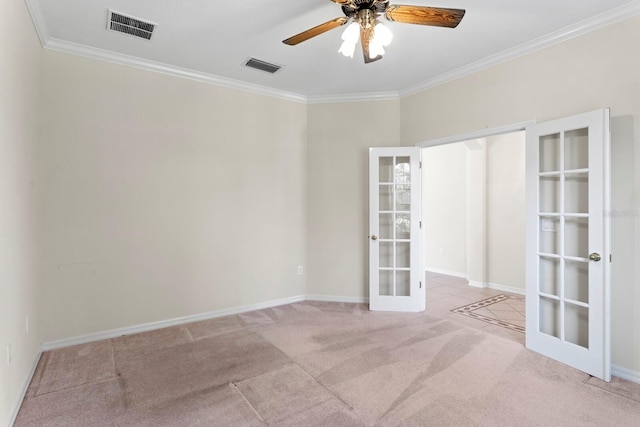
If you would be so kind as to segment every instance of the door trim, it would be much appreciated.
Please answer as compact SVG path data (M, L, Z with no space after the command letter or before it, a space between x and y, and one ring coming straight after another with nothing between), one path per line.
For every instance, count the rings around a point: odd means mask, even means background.
M603 207L604 211L603 218L604 235L603 240L604 253L606 254L604 269L603 287L604 285L603 297L604 335L603 339L604 351L603 357L605 378L610 382L612 366L611 347L611 263L612 259L611 248L611 148L611 112L610 108L604 109L609 119L604 121L604 131L605 136L603 146L603 160L604 164L603 171Z
M537 124L536 119L497 127L484 129L477 131L454 135L417 142L414 146L425 148L452 143L463 142L468 140L477 139L493 136L521 131L525 131L527 127Z

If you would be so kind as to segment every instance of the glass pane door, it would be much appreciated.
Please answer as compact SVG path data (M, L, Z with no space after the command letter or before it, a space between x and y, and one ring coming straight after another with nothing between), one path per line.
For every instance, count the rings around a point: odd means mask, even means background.
M527 198L527 239L526 344L528 348L607 381L610 379L609 261L609 220L604 214L609 208L609 110L600 110L534 125L527 129Z
M539 136L538 207L539 234L539 285L538 294L539 302L538 331L584 348L589 349L589 280L588 275L589 261L589 162L588 127Z
M379 220L379 264L378 268L379 282L379 295L388 296L410 296L410 259L411 249L410 245L411 213L411 169L410 158L406 156L379 156L379 175L378 188L380 199L378 210Z
M370 158L370 300L372 310L395 310L418 311L421 285L419 277L420 264L419 225L420 186L419 171L419 147L404 148L383 148L371 149Z

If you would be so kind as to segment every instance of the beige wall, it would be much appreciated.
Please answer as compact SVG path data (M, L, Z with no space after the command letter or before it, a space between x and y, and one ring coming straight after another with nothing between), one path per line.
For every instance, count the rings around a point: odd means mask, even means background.
M344 296L361 298L368 295L368 147L398 145L400 138L399 101L382 101L335 104L321 104L309 105L308 153L307 256L309 262L307 288L307 293L311 295Z
M434 138L468 132L535 119L542 121L611 106L612 122L613 192L612 243L613 247L612 282L612 356L614 365L640 373L640 267L636 267L640 242L640 234L638 230L639 192L640 185L636 168L640 161L638 157L640 101L640 17L634 17L627 20L509 62L403 99L401 103L402 144L409 145Z
M297 265L305 265L306 169L306 142L307 120L305 105L64 54L47 51L43 55L42 140L39 159L42 176L43 268L43 317L47 319L44 337L46 341L305 294L305 276L297 275Z
M486 247L487 281L491 285L498 285L525 290L525 136L524 132L486 137L486 157L487 213L486 217L487 237Z
M0 355L0 425L8 425L11 410L16 403L22 386L34 362L38 350L40 335L35 278L37 263L36 233L37 229L35 217L38 188L37 173L35 164L38 134L40 78L39 74L41 49L23 0L3 0L0 10ZM6 347L11 346L12 359L10 367L6 361ZM30 315L30 334L26 333L26 316Z

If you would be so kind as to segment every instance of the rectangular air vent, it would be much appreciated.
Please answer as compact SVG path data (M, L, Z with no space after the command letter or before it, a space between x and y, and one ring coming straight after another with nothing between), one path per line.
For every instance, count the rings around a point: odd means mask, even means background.
M249 58L245 63L246 66L270 73L272 74L276 72L282 68L281 66L264 61L253 58Z
M107 30L115 31L131 35L142 39L150 40L153 34L156 24L150 22L146 22L134 17L125 15L115 11L109 10L107 25Z

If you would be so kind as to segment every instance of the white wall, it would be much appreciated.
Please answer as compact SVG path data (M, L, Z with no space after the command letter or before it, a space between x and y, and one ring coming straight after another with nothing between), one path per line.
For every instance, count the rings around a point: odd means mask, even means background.
M427 270L463 276L480 285L498 286L525 290L525 207L524 132L519 132L494 136L483 139L449 144L423 149L423 212L425 235L425 258ZM444 255L439 255L442 247Z
M464 143L454 143L424 149L422 155L423 168L422 172L423 182L423 206L424 254L426 269L432 271L446 272L466 276L467 205L467 149Z
M640 18L636 16L629 19L565 42L403 99L401 103L402 143L407 146L421 141L536 119L542 121L611 106L612 120L613 193L612 238L613 251L612 278L612 354L614 365L640 376L640 268L637 263L640 240L638 225L640 206L640 183L636 169L640 161L638 157L640 109ZM624 124L624 129L615 127Z
M44 264L42 276L43 317L47 319L44 336L46 341L305 294L305 276L297 276L297 265L305 265L306 169L307 118L305 105L45 50L43 57L42 137L39 158L42 180L41 222L45 225L41 245Z
M466 223L467 227L466 252L466 271L470 286L487 287L487 172L487 157L486 140L482 138L465 141L464 144L467 149L466 155L467 159L467 207L466 212L467 218Z
M18 400L21 387L31 368L38 350L40 336L40 318L37 314L37 304L35 272L38 264L36 247L37 227L35 218L38 189L37 171L35 165L38 135L40 76L40 61L41 49L24 3L20 0L3 0L0 9L0 355L0 425L8 425L11 410ZM6 361L6 347L11 346L12 360L9 367ZM26 315L30 315L30 334L26 333Z

